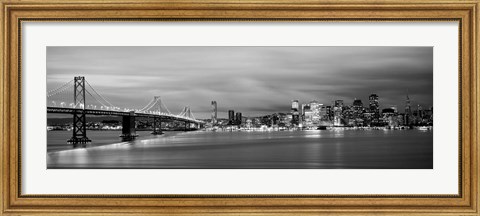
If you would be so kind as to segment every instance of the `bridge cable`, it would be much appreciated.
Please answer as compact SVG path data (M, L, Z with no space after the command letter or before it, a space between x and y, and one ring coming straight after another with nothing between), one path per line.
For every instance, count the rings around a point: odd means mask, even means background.
M94 96L86 89L86 91L92 98L103 106L105 107L109 107L100 101ZM85 101L84 102L85 104Z
M89 87L93 90L96 95L97 95L102 99L108 104L112 107L115 108L115 106L107 100L94 89L86 79L85 81Z
M55 89L51 90L47 92L47 97L50 97L54 95L62 92L69 87L68 85L72 83L74 81L72 80L68 82Z

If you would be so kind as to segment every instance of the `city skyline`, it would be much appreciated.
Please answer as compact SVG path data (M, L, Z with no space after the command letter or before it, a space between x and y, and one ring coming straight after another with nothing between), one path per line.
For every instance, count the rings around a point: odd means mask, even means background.
M362 108L369 108L369 100L364 101L358 98L354 98L354 100L350 103L343 100L335 100L328 103L323 103L317 100L305 101L291 100L289 105L285 105L285 110L280 110L275 112L269 113L263 113L256 115L249 115L243 117L258 117L271 114L280 113L289 113L293 107L292 103L298 103L299 110L301 110L301 105L311 104L309 103L316 102L322 106L326 106L335 107L335 101L343 101L343 107L354 107L356 102L360 102L363 104ZM390 104L386 105L379 103L377 104L380 111L383 109L393 108L394 106L398 113L405 113L405 109L407 105L407 99L412 111L420 107L424 110L433 109L433 106L426 107L419 103L412 103L409 95L405 95L405 100L403 104ZM224 117L218 117L220 113L217 105L217 101L211 101L215 103L215 108L210 109L210 117L202 118L203 119L213 119L214 114L215 112L215 119L228 119L230 118L228 114L232 110L236 112L235 108L231 108L225 111ZM377 95L373 93L366 98L368 98L372 95Z
M361 99L365 105L370 94L375 93L379 95L380 107L385 108L395 104L402 112L407 91L413 105L419 104L426 108L432 106L433 96L433 49L429 47L47 47L47 91L78 74L84 76L116 106L130 108L136 108L147 103L155 95L160 95L173 113L178 113L183 106L190 106L198 119L210 119L213 100L218 110L218 118L227 118L228 110L240 110L245 117L282 112L289 112L291 98L299 99L300 104L315 100L329 106L334 100L343 100L345 105L351 105L355 99Z

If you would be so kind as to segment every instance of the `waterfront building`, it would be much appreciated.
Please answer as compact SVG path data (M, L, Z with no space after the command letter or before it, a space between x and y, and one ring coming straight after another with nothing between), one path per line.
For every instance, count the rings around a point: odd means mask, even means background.
M292 120L291 122L294 126L298 126L300 123L300 116L298 111L294 111L293 113L292 111Z
M334 123L333 121L334 126L343 126L342 120L343 106L343 100L335 100L334 105Z
M278 118L279 118L278 122L280 122L277 124L285 126L287 122L287 114L283 113L278 113Z
M349 126L354 126L355 122L355 115L354 117L355 111L353 106L344 106L342 110L342 118L345 124Z
M234 110L229 110L228 113L228 121L229 119L228 124L230 125L234 125L235 123L235 115Z
M373 121L379 121L377 120L381 117L380 116L379 96L375 94L371 94L369 97L369 107L370 111L373 115Z
M252 119L247 119L246 122L246 128L248 129L252 129L253 128Z
M211 101L212 110L211 119L212 125L216 125L217 123L217 102L215 101Z
M313 125L313 119L314 113L310 108L309 106L309 109L305 109L304 114L304 126L308 127L312 127Z
M242 114L241 112L237 112L235 115L235 124L237 125L241 125L242 123Z
M419 117L423 119L424 115L423 109L421 105L419 103L417 106L417 112L419 116Z
M328 121L329 119L329 115L328 111L329 112L327 107L330 107L328 106L321 106L320 109L319 113L320 117L320 121Z
M306 107L309 107L309 104L302 104L301 107L301 115L303 115Z
M395 118L396 116L395 110L391 108L386 108L382 110L382 119L383 123L389 126L393 127L398 125Z
M364 110L364 109L362 101L359 99L355 99L353 102L352 106L353 112L353 119L355 119L355 121L359 121L360 118L361 120Z
M294 113L289 112L291 113L287 113L286 116L285 121L285 125L288 127L292 126L293 114Z
M333 119L334 113L332 107L333 106L326 106L326 110L328 117L328 121L332 121Z
M406 96L405 113L405 119L404 121L405 125L409 126L412 120L412 116L410 100L408 94Z
M321 117L320 113L321 109L321 106L323 106L323 104L320 104L318 101L314 100L310 102L310 108L313 113L312 119L312 123L315 125L318 125L320 123Z
M310 104L302 104L302 109L301 118L302 122L306 121L306 118L305 113L310 111Z
M271 118L272 125L277 125L281 122L279 122L280 118L279 119L279 114L275 113L274 113Z

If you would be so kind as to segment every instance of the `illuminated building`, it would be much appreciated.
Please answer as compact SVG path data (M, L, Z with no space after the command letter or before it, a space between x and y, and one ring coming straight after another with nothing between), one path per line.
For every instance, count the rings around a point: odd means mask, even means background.
M292 102L292 106L291 107L292 111L299 111L299 104L298 100L293 100Z
M404 122L406 126L410 125L411 121L412 114L411 110L411 106L410 101L408 94L406 96L405 114L405 118Z
M288 127L292 125L293 117L293 113L287 113L285 117L285 125Z
M310 109L313 113L312 122L313 124L317 125L320 123L321 115L320 117L320 112L321 106L324 104L320 104L318 101L314 100L310 102Z
M334 105L334 126L343 126L342 119L343 104L343 100L335 100Z
M398 121L396 119L396 114L394 109L390 108L386 108L382 110L382 119L385 124L389 124L387 125L393 127L395 126L398 126Z
M294 111L293 113L292 111L292 119L291 123L294 125L299 125L300 122L299 119L300 121L299 117L299 113L298 111Z
M301 107L301 114L304 114L305 107L310 106L307 104L302 104Z
M328 121L329 119L327 107L330 107L328 106L322 106L320 109L319 116L320 114L320 120L323 121Z
M253 127L252 120L251 119L247 119L246 122L246 126L249 130L250 129Z
M326 110L328 117L328 121L331 121L333 119L334 113L332 107L333 106L326 106Z
M308 111L310 111L310 104L302 104L302 109L301 118L302 116L301 120L304 121L306 120L305 113Z
M369 105L370 111L373 115L373 117L374 121L378 121L378 120L380 117L379 103L379 99L378 95L374 94L371 94L369 97Z
M309 106L307 110L306 108L304 111L304 125L308 127L313 126L313 119L314 113L310 108Z
M211 101L212 110L211 119L213 125L217 124L217 102L215 101Z
M361 118L361 117L363 113L363 104L361 100L359 99L355 99L353 102L352 106L353 112L353 118L356 119Z
M390 105L390 108L394 110L395 113L398 113L398 109L396 105Z
M291 112L292 116L291 123L294 125L298 125L300 122L299 104L298 100L292 100Z

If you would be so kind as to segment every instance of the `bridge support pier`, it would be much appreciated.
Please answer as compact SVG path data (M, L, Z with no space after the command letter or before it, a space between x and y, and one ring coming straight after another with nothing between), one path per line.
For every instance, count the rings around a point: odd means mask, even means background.
M86 132L86 116L84 110L75 110L73 116L73 133L72 138L71 138L66 142L69 144L73 144L74 147L78 147L76 146L80 144L84 146L89 143L91 143L91 140L87 137Z
M150 134L159 135L163 134L161 127L161 122L162 124L161 117L154 117L153 126L153 132Z
M122 116L122 134L119 136L122 137L123 142L124 141L129 141L135 139L138 135L136 134L135 125L135 112L133 111L131 111L129 115L130 116Z

